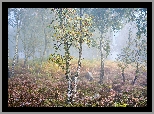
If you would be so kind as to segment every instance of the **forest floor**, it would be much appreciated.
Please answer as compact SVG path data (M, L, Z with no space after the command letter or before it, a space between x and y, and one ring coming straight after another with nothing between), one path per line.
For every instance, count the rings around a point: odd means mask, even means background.
M19 61L15 68L15 76L8 79L8 106L11 107L66 107L70 106L75 107L133 107L143 107L147 106L147 70L142 68L140 71L140 75L136 81L135 85L132 85L132 81L135 76L135 68L131 64L125 71L125 76L126 80L124 84L122 81L121 71L116 62L112 61L106 61L105 64L104 73L103 84L98 83L99 79L100 69L100 61L96 60L82 60L82 65L80 74L78 79L79 79L77 87L77 96L75 100L71 105L66 103L67 97L67 85L68 87L67 81L65 77L65 73L56 64L50 63L47 61L43 61L42 68L38 63L40 62L30 62L28 67L24 68L23 65L23 61ZM77 66L77 60L72 60L71 65L71 70L72 74L76 72ZM94 81L89 81L84 77L87 71L91 72L94 78Z

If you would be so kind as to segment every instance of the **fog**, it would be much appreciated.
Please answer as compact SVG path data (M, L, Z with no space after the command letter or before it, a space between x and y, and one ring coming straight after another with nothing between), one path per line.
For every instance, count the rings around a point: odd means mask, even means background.
M147 60L147 14L146 8L8 8L8 48L9 52L8 61L8 106L11 107L64 107L117 107L142 107L147 106L147 97L146 93L147 81L147 70L146 66ZM129 100L125 96L128 96Z
M109 37L111 40L110 44L111 48L111 51L108 57L106 58L109 60L115 60L115 59L117 56L117 54L120 54L121 50L125 45L126 47L126 43L128 40L129 33L128 29L130 28L132 32L132 37L135 37L137 30L137 28L135 28L135 23L133 26L131 23L127 23L122 29L122 30L114 32L115 31L110 31L106 33L106 37ZM84 42L83 47L82 57L86 59L95 59L95 58L99 59L100 57L100 50L93 47L88 47ZM13 58L15 51L15 34L16 28L12 28L11 26L8 26L8 39L9 37L8 41L10 53L9 53L11 58ZM24 51L23 53L21 49L23 48L23 47L20 40L19 39L19 43L18 47L20 47L18 55L19 55L19 58L24 58ZM71 47L70 52L72 56L78 57L78 49ZM93 38L97 38L100 37L100 34L97 28L93 34ZM53 53L54 53L53 48L49 48L51 49L48 49L48 54ZM57 53L64 54L64 51L58 51ZM38 56L39 52L38 54L37 52L35 56ZM63 47L61 47L61 50L62 50ZM47 54L46 56L48 56Z
M116 60L114 59L118 56L116 55L121 53L121 49L125 47L127 45L129 34L129 30L131 30L131 37L134 38L136 37L136 32L138 31L136 27L136 24L132 22L128 22L130 23L123 24L123 28L119 30L115 30L113 31L109 26L107 33L106 31L103 35L104 37L109 39L110 41L109 46L110 44L110 51L109 56L105 59L110 60ZM98 49L94 47L90 47L90 48L84 43L83 42L82 53L82 58L89 59L100 59L100 49ZM12 26L8 25L8 45L10 58L13 58L15 53L15 45L16 27L13 28ZM30 25L27 25L26 30L27 31L29 27L27 26L33 26L33 28L38 28L37 33L35 33L37 37L36 36L37 40L39 37L40 42L44 43L44 36L41 32L44 30L39 27L44 27L48 25L54 17L51 13L49 16L48 14L49 19L45 18L43 23L46 23L42 26L38 25L38 21L36 19L36 24L31 23ZM46 50L45 57L48 57L50 54L55 52L53 48L53 44L57 42L52 41L52 37L51 34L48 38L50 43L49 42ZM18 54L19 58L25 58L24 49L21 38L23 36L21 35L19 36L18 49ZM42 54L43 50L44 50L45 44L36 44L37 47L35 48L39 48L42 50L39 52L38 50L40 49L35 50L35 55L32 55L36 57L36 58L40 58L40 54ZM100 32L96 27L95 30L93 33L92 38L97 39L97 41L100 37ZM70 54L73 56L78 57L78 49L71 47L70 50ZM64 55L64 53L63 46L61 46L57 53ZM33 34L33 31L31 34L29 30L27 33L28 35ZM33 57L29 57L30 60ZM29 38L28 38L27 41L31 39ZM27 14L25 15L29 15L31 14ZM35 18L38 19L39 21L39 18ZM33 15L29 16L32 17L32 16ZM40 25L42 23L41 21ZM29 37L31 36L26 36ZM38 37L37 35L38 33ZM46 21L48 22L45 22Z

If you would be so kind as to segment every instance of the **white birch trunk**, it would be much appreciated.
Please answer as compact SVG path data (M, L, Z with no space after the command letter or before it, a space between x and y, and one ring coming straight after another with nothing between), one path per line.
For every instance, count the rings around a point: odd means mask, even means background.
M11 77L14 76L14 69L17 57L18 53L18 39L19 35L18 24L17 25L17 29L16 40L15 53L13 60L12 67L12 72Z

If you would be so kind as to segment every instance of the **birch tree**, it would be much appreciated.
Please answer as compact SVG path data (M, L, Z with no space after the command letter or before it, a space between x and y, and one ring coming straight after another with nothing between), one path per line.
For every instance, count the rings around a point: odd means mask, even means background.
M135 77L132 83L134 85L139 76L140 73L139 68L141 67L141 63L146 62L147 58L146 59L147 52L147 48L146 50L147 45L146 44L147 40L143 38L145 37L141 36L144 35L146 38L147 34L147 9L145 8L137 8L139 9L135 9L134 14L135 19L134 19L136 23L136 28L137 26L138 32L136 34L136 38L134 39L135 47L136 47L132 53L134 56L133 62L135 62L136 66ZM144 59L142 58L143 56L144 54Z
M147 44L146 46L147 40L147 9L145 8L131 8L129 9L124 9L124 13L125 13L124 17L127 19L126 23L132 22L136 24L137 32L136 31L136 36L135 38L131 38L131 45L129 51L130 51L129 60L132 62L130 63L135 63L135 69L136 67L135 76L132 82L133 86L134 85L136 81L139 76L140 72L139 70L144 62L145 64L147 60Z
M41 46L38 44L40 43L39 40L41 40L37 37L40 36L36 34L39 32L36 32L40 30L38 28L37 24L38 26L37 19L35 17L37 16L34 9L24 9L26 10L24 14L24 21L22 23L23 27L22 25L21 34L21 39L23 48L24 56L25 54L24 63L24 67L28 66L27 65L28 58L30 58L34 53L35 55L35 53L37 46ZM28 12L30 13L27 13Z
M65 52L64 55L57 54L57 56L55 53L51 55L51 56L49 59L55 62L64 69L66 77L68 84L67 97L68 95L67 102L69 105L72 101L72 94L73 94L72 90L73 90L71 82L72 82L71 75L70 66L70 62L72 58L70 54L70 48L71 46L75 47L79 49L79 58L78 63L79 65L77 69L77 73L75 76L75 86L74 93L76 93L77 85L77 77L78 77L81 64L81 60L82 48L82 43L85 42L89 45L90 45L90 42L89 37L93 35L92 34L89 29L92 23L91 21L92 19L89 15L85 15L85 17L83 18L81 18L81 8L80 11L80 16L77 15L76 10L77 9L67 8L60 8L52 10L55 12L55 16L58 16L59 22L58 24L56 21L56 25L54 25L55 32L53 36L55 38L53 39L57 41L57 44L54 45L55 50L61 49L60 48L62 45ZM82 31L81 28L81 22L82 24Z
M11 27L16 28L15 43L15 54L13 58L12 68L11 75L10 77L14 76L14 69L16 62L18 54L18 44L20 32L22 24L23 14L22 16L23 12L23 9L21 8L9 8L8 11L8 25L13 26Z
M123 18L122 14L124 13L120 11L122 10L118 8L117 9L111 8L93 8L91 9L87 9L90 11L88 11L89 13L87 14L92 14L90 15L94 16L94 19L93 19L95 27L99 30L100 34L100 37L96 38L99 40L99 44L97 41L96 47L100 50L101 60L101 66L100 75L100 79L99 83L102 83L104 75L104 62L105 60L108 56L110 52L110 40L111 40L110 38L105 36L104 34L106 34L109 29L112 31L121 29L122 28L122 24L120 20L124 19Z
M131 28L129 31L128 42L127 42L125 47L123 49L122 47L121 54L118 54L117 62L118 60L118 63L119 61L118 66L121 70L121 75L124 83L126 78L125 77L125 73L124 72L125 70L131 62L130 58L131 56L131 49L132 41L131 32Z
M8 78L10 78L10 74L9 65L9 46L8 48Z

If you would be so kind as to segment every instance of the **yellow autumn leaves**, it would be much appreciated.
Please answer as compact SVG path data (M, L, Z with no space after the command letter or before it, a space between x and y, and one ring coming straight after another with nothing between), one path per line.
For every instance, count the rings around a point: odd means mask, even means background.
M89 28L91 27L92 23L92 17L88 16L90 15L84 15L81 19L79 16L71 14L73 15L70 15L67 11L67 16L65 13L66 19L65 17L62 21L62 25L58 24L60 25L57 24L54 26L55 32L53 35L53 37L54 37L58 40L59 40L66 37L70 39L70 38L73 40L69 40L72 42L73 41L78 41L80 37L82 37L87 38L92 36L92 32L90 32ZM91 41L88 40L83 40L89 42Z
M60 68L64 70L65 68L66 61L65 63L66 57L59 54L54 54L56 53L52 54L51 54L48 61L49 63L52 62L58 66ZM71 60L75 57L71 56L68 56L70 57L67 59Z

